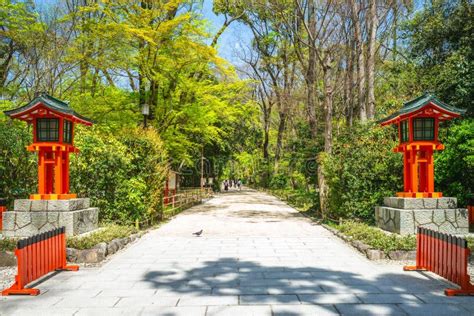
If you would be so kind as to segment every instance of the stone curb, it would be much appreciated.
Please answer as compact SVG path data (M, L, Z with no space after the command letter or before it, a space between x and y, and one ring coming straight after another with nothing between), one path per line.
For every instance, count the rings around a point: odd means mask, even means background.
M105 260L107 257L112 255L118 251L122 249L128 244L137 240L145 234L145 232L138 232L140 233L133 234L128 237L114 239L108 242L102 242L90 249L85 249L81 250L73 248L66 248L67 260L68 262L77 263L83 263L90 264L99 263Z
M404 250L390 251L387 255L384 251L372 248L372 247L358 240L355 240L350 237L345 235L339 231L323 223L322 226L331 232L336 236L340 238L351 245L364 255L370 260L375 260L388 259L400 261L416 260L416 251L414 250L406 251Z

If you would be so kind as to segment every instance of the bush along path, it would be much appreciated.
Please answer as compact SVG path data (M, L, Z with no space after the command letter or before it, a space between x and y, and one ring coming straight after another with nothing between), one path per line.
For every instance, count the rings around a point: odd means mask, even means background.
M26 298L0 298L0 314L35 315L39 313L68 315L91 314L120 314L135 315L154 314L187 315L249 314L264 315L300 314L315 315L361 314L366 315L394 314L401 315L466 315L473 311L472 297L444 298L445 282L428 274L403 272L401 264L387 264L368 260L327 230L272 196L260 192L244 190L221 194L205 203L184 211L159 228L150 232L99 267L83 269L73 274L61 273L40 284L44 292L33 300ZM192 233L203 229L201 237L195 237Z

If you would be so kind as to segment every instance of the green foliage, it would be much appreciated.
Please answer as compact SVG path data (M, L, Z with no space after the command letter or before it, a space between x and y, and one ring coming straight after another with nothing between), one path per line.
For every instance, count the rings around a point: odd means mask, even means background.
M288 180L288 176L284 174L274 174L271 179L270 184L270 188L275 189L284 189L287 185Z
M30 144L31 140L31 131L23 123L3 120L0 120L0 197L6 198L11 202L15 199L20 198L24 198L29 194L33 193L36 189L36 156L26 151L26 146Z
M101 93L80 93L79 89L75 90L67 96L68 100L77 112L86 117L93 119L95 124L101 129L110 131L114 131L131 128L132 129L136 127L138 122L142 120L136 98L127 91L114 87L98 86L94 89Z
M284 189L275 189L269 190L272 194L287 202L291 206L306 214L314 213L316 206L319 205L319 195L313 190L305 191L307 190L294 190L290 188Z
M356 240L358 240L376 249L382 250L386 253L396 250L416 250L416 238L414 235L402 236L395 234L388 234L377 228L367 225L367 224L350 221L345 221L340 224L332 226L347 236L351 237Z
M474 253L474 237L473 237L467 236L469 237L466 237L467 242L468 240L468 245L471 251L471 254Z
M17 244L17 240L16 239L6 238L0 238L0 251L14 251L15 249Z
M94 129L81 129L76 135L76 144L81 150L80 154L71 158L71 191L85 197L90 197L95 205L100 208L100 221L113 222L124 224L133 224L137 219L141 221L153 218L161 218L162 207L161 202L161 197L166 171L166 154L160 139L152 129L145 131L138 128L129 130L127 134L115 135L108 133L100 133Z
M374 207L382 202L384 196L393 196L396 191L401 189L403 182L401 177L403 168L400 155L393 153L392 149L397 143L394 136L394 132L389 128L382 128L378 126L364 125L343 132L334 138L333 155L326 155L322 160L323 169L329 186L329 217L334 219L341 218L358 218L373 224L374 218Z
M424 10L418 11L415 15L405 26L405 37L408 41L408 48L411 59L417 63L417 77L422 87L435 92L440 99L451 105L468 109L472 116L474 109L472 101L474 97L474 43L473 30L474 6L471 1L459 0L452 1L434 0L427 3Z
M152 128L145 129L137 128L122 134L120 139L126 147L128 152L131 156L131 168L128 173L134 176L127 181L127 185L133 187L130 191L134 192L135 200L139 203L146 205L144 210L147 218L162 218L162 201L164 184L168 173L168 155L163 143L156 131ZM136 218L143 219L142 213L136 211Z
M92 233L84 237L71 237L67 238L67 247L81 250L86 249L90 249L102 242L109 242L113 240L113 239L124 238L138 232L135 228L131 226L112 225L108 225L103 227L98 231Z
M441 141L445 146L445 150L438 152L435 156L435 189L441 191L446 196L458 197L459 206L466 206L469 199L473 197L474 180L472 176L474 173L474 120L470 119L462 120L451 126L445 133L441 133Z

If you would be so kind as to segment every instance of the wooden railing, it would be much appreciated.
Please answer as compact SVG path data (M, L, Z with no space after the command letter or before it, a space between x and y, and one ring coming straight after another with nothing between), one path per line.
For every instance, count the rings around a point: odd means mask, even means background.
M180 189L177 193L163 198L164 214L165 218L170 217L178 213L183 210L193 206L202 202L203 200L211 197L213 192L211 187L205 187L203 188L190 188Z
M57 229L39 234L33 236L25 239L19 240L15 252L17 259L17 274L15 277L15 283L9 288L2 291L2 295L36 295L40 294L40 289L26 288L26 285L55 270L62 270L77 271L80 267L73 265L67 265L66 260L66 249L65 226Z
M438 232L424 228L418 227L417 237L416 266L404 266L405 271L427 270L433 272L454 283L459 285L460 289L446 289L444 293L448 296L461 295L474 295L474 287L470 282L470 277L468 273L468 266L470 251L466 239Z

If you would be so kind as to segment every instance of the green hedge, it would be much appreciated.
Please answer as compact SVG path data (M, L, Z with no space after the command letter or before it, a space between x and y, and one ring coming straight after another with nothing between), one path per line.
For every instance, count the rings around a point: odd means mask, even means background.
M114 222L123 225L130 225L138 221L161 218L163 209L161 201L164 182L167 170L167 156L162 143L155 131L151 129L145 130L137 128L118 135L99 132L93 129L82 129L76 139L76 145L81 151L79 155L71 157L71 191L85 197L90 197L94 205L100 208L100 218L102 222Z

